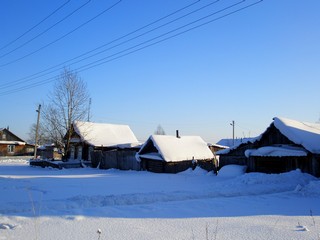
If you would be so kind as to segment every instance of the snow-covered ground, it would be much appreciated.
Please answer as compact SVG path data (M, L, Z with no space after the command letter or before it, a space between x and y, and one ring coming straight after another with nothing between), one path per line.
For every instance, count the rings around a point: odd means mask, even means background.
M76 239L80 240L89 239L191 239L217 239L221 240L238 239L273 239L289 240L298 239L320 240L320 180L297 170L289 173L268 175L259 173L236 174L235 168L224 169L219 177L198 168L177 174L157 174L145 172L94 169L90 168L55 170L57 169L29 167L27 160L18 159L14 160L0 160L0 239Z

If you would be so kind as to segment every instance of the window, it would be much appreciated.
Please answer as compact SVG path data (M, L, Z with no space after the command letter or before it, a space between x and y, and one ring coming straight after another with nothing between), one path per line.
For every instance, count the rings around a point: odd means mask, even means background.
M6 140L6 134L4 132L2 135L2 140Z
M14 153L15 149L15 145L8 145L7 148L8 153Z

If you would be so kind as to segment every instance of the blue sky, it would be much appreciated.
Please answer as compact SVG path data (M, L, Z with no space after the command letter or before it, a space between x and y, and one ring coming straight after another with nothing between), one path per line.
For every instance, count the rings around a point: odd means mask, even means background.
M32 84L41 83L56 76L61 72L60 68L45 76L30 80L24 78L60 64L75 70L84 65L129 49L155 38L153 42L171 36L179 31L157 38L159 36L232 5L237 5L180 30L181 31L208 21L213 21L206 25L120 58L83 71L78 70L79 76L87 83L89 92L92 99L91 120L97 122L128 124L140 140L145 140L160 124L167 134L175 134L175 130L179 129L181 135L199 135L209 142L216 142L222 138L232 138L232 127L230 123L235 120L235 137L251 137L259 135L269 126L275 116L316 123L320 117L320 83L319 79L320 73L320 0L301 1L295 0L265 0L253 6L220 19L213 20L257 1L247 1L221 0L217 2L206 0L179 0L175 1L159 0L112 1L84 0L29 1L15 0L1 2L0 13L0 69L0 97L2 104L0 127L9 127L15 134L26 139L31 125L36 122L36 110L39 103L46 102L54 81L20 91L16 91ZM64 62L108 43L106 47L100 49L113 48L101 54L72 65ZM134 31L189 5L189 7L157 23L130 35ZM45 21L18 39L18 37L37 24L64 3L68 3ZM176 21L173 20L208 4L213 3L202 10ZM86 24L91 19L115 3L113 8ZM87 4L65 20L60 20L85 3ZM148 33L145 32L171 21L173 22Z

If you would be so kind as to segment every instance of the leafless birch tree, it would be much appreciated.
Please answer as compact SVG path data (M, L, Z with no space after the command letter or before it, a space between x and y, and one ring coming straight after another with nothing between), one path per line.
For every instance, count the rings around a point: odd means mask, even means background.
M72 123L77 120L81 121L85 120L88 115L89 107L89 95L86 83L79 77L77 73L67 69L64 69L60 76L55 83L54 88L49 95L49 100L48 104L44 104L42 115L43 125L46 129L47 134L49 135L53 142L59 145L64 144L65 153L68 153L70 144L70 140L72 135L71 128Z

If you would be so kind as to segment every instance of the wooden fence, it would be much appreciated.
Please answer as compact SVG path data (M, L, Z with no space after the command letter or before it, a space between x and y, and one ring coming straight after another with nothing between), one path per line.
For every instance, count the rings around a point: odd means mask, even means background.
M130 150L114 150L110 151L93 151L91 154L92 167L98 167L102 169L108 169L113 168L123 170L137 170L137 171L141 170L140 164L137 160L135 156L136 155L136 151Z

